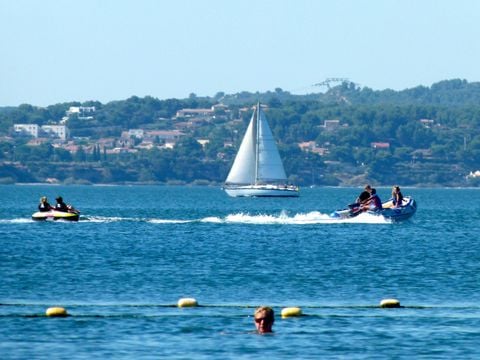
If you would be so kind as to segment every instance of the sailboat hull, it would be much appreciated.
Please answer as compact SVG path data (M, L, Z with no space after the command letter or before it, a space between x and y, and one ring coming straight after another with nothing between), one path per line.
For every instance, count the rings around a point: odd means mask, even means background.
M299 191L298 187L290 186L264 185L248 185L246 186L235 186L225 187L224 189L227 194L232 197L299 197Z

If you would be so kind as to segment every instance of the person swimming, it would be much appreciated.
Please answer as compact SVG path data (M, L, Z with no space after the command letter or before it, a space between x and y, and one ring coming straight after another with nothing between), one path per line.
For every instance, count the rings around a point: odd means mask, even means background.
M254 320L257 332L260 334L271 333L273 332L272 328L274 321L274 312L272 308L267 306L258 307L255 311L254 316Z

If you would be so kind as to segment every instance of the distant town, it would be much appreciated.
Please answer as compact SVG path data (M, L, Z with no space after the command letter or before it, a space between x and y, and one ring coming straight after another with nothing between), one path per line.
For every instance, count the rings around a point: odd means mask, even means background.
M13 124L13 136L32 138L26 144L33 146L49 143L55 148L63 149L74 155L81 148L87 153L92 154L97 147L106 154L135 153L140 150L163 149L173 149L177 141L182 137L192 133L192 129L202 126L204 122L229 121L233 123L242 123L242 118L234 119L227 105L217 104L210 108L188 109L177 110L175 116L170 119L174 128L167 130L129 129L121 132L121 137L109 137L96 139L84 138L71 139L68 121L73 114L80 120L93 120L97 109L93 106L71 106L66 112L64 117L56 124L41 125L37 124ZM304 151L324 155L328 152L327 148L319 147L314 141L298 142L298 147ZM327 131L333 131L342 125L340 120L324 120L322 127ZM374 148L389 148L389 143L374 142L370 145ZM253 108L244 107L239 109L240 114L251 114ZM197 142L203 146L209 143L209 139L197 138ZM226 141L223 146L230 147L234 145L232 141ZM422 119L421 122L427 124L433 123L433 120Z
M45 143L51 143L56 148L62 148L73 154L81 147L88 153L92 153L97 146L107 154L115 154L128 152L135 153L140 150L157 148L162 149L173 149L176 143L181 137L191 133L192 129L200 126L205 122L212 122L217 120L242 122L242 119L232 119L232 115L227 105L217 104L207 109L184 109L178 110L175 116L171 118L174 128L170 130L129 129L122 132L119 138L112 137L96 139L79 139L83 142L87 141L87 145L76 145L76 141L70 138L70 133L67 124L70 116L76 113L78 120L93 120L95 115L95 107L71 106L58 124L43 125L33 124L14 124L14 131L16 136L25 136L33 138L27 144L33 146ZM300 149L304 151L318 154L322 156L328 153L328 148L320 147L313 141L297 142ZM325 120L321 126L327 131L334 131L341 126L349 127L347 123L342 125L339 119ZM372 142L371 147L375 149L388 149L390 146L389 142ZM434 120L428 119L418 119L426 127L434 126ZM209 143L208 139L197 138L198 143L204 146ZM253 108L244 107L239 110L240 114L251 112ZM224 143L225 148L235 145L230 141Z

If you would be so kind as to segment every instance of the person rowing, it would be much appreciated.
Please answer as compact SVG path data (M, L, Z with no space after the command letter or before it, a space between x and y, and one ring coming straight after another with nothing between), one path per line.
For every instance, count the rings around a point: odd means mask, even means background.
M74 208L70 205L68 205L64 202L62 197L60 196L59 195L56 199L56 201L55 210L58 211L62 212L79 213L79 211Z
M372 188L370 190L370 198L366 201L362 207L363 212L364 211L377 211L382 210L382 203L380 198L376 193L376 189Z

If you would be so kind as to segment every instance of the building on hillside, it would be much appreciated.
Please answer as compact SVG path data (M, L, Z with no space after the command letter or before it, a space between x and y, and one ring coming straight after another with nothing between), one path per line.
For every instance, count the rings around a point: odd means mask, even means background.
M298 143L299 148L303 151L305 151L307 152L312 150L316 145L314 141L307 141L309 142L304 142Z
M144 135L144 139L147 140L154 140L156 139L164 141L168 141L177 140L181 137L186 135L184 133L178 130L148 130L150 131L145 131Z
M140 139L142 139L144 136L144 130L142 129L129 129L126 135L129 137L134 137ZM125 132L122 132L122 137L123 137Z
M177 111L175 118L180 119L200 119L208 121L214 119L225 119L230 117L231 113L227 105L221 104L215 104L210 109L206 108L192 109L188 108L182 109Z
M250 106L246 106L238 109L239 116L240 118L244 116L252 116L253 112L256 108L257 104L253 104ZM262 110L265 111L269 111L269 106L263 103L260 104Z
M41 135L43 136L47 135L49 137L59 138L63 141L67 140L69 136L69 132L68 128L64 125L44 125L40 126L36 124L14 124L14 132L20 135L34 137L32 138L37 138Z
M130 137L126 137L122 136L116 141L116 145L117 145L120 147L128 148L130 147L134 147L135 145L135 141L134 139ZM114 146L107 146L110 148L116 147Z
M137 153L138 151L138 149L133 149L116 147L112 149L107 149L105 150L106 154L113 154L130 153Z
M327 131L332 131L336 129L340 126L340 120L324 120L324 124L321 126Z
M248 107L243 107L238 109L239 115L241 116L245 114L251 114L251 113L253 109L254 108Z
M305 152L309 152L317 154L321 156L323 156L328 153L328 148L318 147L314 141L309 141L307 142L302 142L297 144L301 150Z
M211 140L205 139L198 139L196 140L202 147L203 149L210 141Z
M435 122L434 120L430 119L421 119L419 120L422 125L427 128L429 128L433 126Z
M64 141L68 139L69 137L69 129L64 125L42 125L41 128L43 132L51 136L56 137Z
M177 111L176 116L176 118L181 118L198 117L202 117L204 118L213 116L215 112L213 109L199 108L201 109L191 109L185 108L187 109L182 109Z
M372 142L371 145L372 148L377 149L389 149L390 147L390 143L386 142Z
M39 131L40 127L36 124L14 124L14 132L20 135L29 136L36 138L38 138L39 134Z
M181 122L176 122L174 123L174 127L175 129L180 131L184 130L188 130L194 127L194 124L188 121L183 121Z
M219 111L223 111L228 112L229 110L228 111L228 106L224 104L218 103L220 104L216 104L211 107L211 108L214 112Z
M142 141L142 142L134 147L137 149L150 150L156 147L158 147L151 141Z
M130 129L130 130L122 132L121 137L118 141L118 145L125 147L129 147L133 146L146 149L153 147L152 143L164 142L168 141L173 142L177 141L180 137L185 136L184 132L177 130L152 130L134 129ZM140 139L143 141L140 143L136 142L132 139Z
M162 149L173 149L175 146L175 142L171 142L167 141L161 146L159 147Z
M118 145L123 146L122 143L122 139L117 139L112 137L108 137L106 138L102 138L98 139L96 143L101 149L112 148L116 147L118 142Z
M416 149L411 153L412 157L412 161L414 162L418 159L429 160L433 159L432 149Z
M80 146L73 143L74 142L69 142L69 143L62 145L57 145L53 147L57 148L61 148L71 153L72 154L76 153L79 150Z
M72 106L66 111L66 115L69 116L75 114L77 115L79 119L93 119L93 115L94 115L96 111L96 107L94 106L87 107L83 106Z

